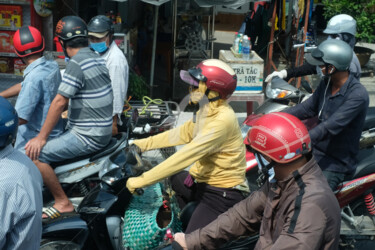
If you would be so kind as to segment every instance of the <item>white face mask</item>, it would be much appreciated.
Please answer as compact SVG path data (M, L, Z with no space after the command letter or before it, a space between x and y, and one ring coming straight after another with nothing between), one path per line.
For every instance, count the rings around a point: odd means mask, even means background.
M324 78L325 75L324 74L322 71L322 69L318 66L316 66L317 74L321 79Z
M257 163L258 163L258 167L259 171L262 171L262 163L263 165L263 166L267 166L271 163L270 162L266 160L263 156L263 155L256 153L255 155ZM273 168L270 168L268 171L269 178L268 179L270 183L276 182L276 179L274 179L275 173Z

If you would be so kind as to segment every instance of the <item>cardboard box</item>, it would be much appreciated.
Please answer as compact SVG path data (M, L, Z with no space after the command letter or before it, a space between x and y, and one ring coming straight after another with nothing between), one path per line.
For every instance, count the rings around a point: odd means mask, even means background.
M9 53L15 53L13 43L13 37L15 33L16 32L10 31L0 31L0 52Z
M22 25L22 7L17 5L0 5L0 27L15 28L20 28Z
M236 57L230 50L220 50L219 55L219 59L229 64L237 75L238 80L237 81L237 87L234 93L239 92L259 93L262 91L263 81L263 77L264 63L263 59L259 57L255 51L251 51L250 60L245 60L241 58Z
M13 58L5 57L0 57L0 73L13 73Z
M25 65L21 59L14 59L14 74L17 75L23 76L23 73L27 66Z

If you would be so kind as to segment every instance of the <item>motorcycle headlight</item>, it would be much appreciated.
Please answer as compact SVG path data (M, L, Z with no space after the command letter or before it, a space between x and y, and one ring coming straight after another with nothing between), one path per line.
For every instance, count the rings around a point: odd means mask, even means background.
M101 177L101 180L111 186L112 186L112 184L121 179L123 176L121 172L121 169L116 165L117 167L110 170L105 174Z
M266 87L266 95L268 98L275 99L281 99L286 98L288 95L292 94L292 91L276 88L272 88L271 83L268 83Z

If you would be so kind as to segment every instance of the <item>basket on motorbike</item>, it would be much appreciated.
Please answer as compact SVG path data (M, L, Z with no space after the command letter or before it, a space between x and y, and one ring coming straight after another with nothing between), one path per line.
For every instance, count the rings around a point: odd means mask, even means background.
M147 97L143 97L143 101L129 101L125 106L128 108L123 113L121 117L123 124L127 124L125 122L128 118L129 115L128 112L132 112L132 110L137 109L139 115L137 123L137 127L131 132L131 137L136 139L140 139L160 133L173 128L176 126L178 117L180 113L179 105L175 102L169 101L163 101L159 99L153 100ZM122 131L127 128L122 125L118 130Z

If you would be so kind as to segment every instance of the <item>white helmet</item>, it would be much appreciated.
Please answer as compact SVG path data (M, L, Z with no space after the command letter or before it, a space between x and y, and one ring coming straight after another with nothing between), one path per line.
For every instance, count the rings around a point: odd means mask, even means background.
M348 33L354 36L356 35L356 22L354 18L349 15L345 14L338 14L340 15L333 16L329 21L326 28L323 32L326 34L333 34Z

